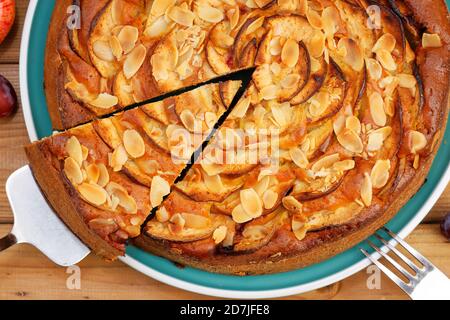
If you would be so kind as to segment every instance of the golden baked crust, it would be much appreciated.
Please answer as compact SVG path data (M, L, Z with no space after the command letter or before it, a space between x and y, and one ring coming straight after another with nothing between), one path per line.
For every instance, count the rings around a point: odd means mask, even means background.
M186 180L176 185L176 189L161 207L169 219L157 215L147 224L146 233L133 240L139 247L182 264L214 272L245 275L281 272L303 267L335 255L353 246L368 237L393 217L423 184L441 142L448 116L449 68L449 44L450 26L444 1L384 1L383 13L392 18L388 28L402 21L410 46L414 49L421 100L415 120L408 117L414 114L408 108L416 102L408 99L404 88L399 88L399 97L395 104L396 112L391 119L392 135L398 135L395 147L386 147L379 160L389 159L391 170L389 177L381 186L370 191L370 204L365 204L367 198L359 188L363 178L351 170L325 191L317 194L315 189L296 193L298 182L294 183L293 191L280 190L278 197L293 196L302 206L304 220L294 221L299 212L289 207L290 203L274 206L272 210L263 210L260 218L251 217L243 221L241 211L236 209L239 199L239 193L248 188L259 189L259 184L250 182L260 171L253 173L254 167L238 174L246 181L234 180L238 195L224 191L218 195L207 188L208 181L202 179L208 169L198 163L188 172ZM198 231L195 242L190 238L193 228L176 229L173 225L179 225L179 219L171 219L175 216L182 216L187 224L191 218L186 212L209 216L215 222L215 214L220 213L232 218L239 226L233 232L231 242L227 242L230 232L217 243L216 235L211 232L206 236ZM425 33L438 34L442 44L434 48L423 48L421 35ZM411 149L411 141L406 137L416 134L411 132L418 130L428 143L422 145L419 153ZM347 206L348 210L341 210L340 204L334 200L343 196L352 197L361 191L361 198L354 200L358 206ZM313 164L329 156L333 156L337 149L332 141L320 153L325 155L307 157ZM346 90L353 90L352 96L363 100L352 102L364 111L364 97L357 93L364 93L371 84L367 82L359 92L347 84ZM332 215L311 214L311 210L328 209L330 201L339 207ZM263 236L249 229L261 226L265 227ZM217 175L224 181L230 177L219 170L211 175ZM236 128L231 120L224 123L224 127ZM361 123L371 118L360 114ZM183 203L182 209L172 205L178 202ZM361 167L362 159L356 161L356 168ZM170 233L161 231L164 226L169 228ZM259 80L257 67L254 82ZM341 70L345 78L349 73L345 70ZM368 163L359 172L367 171ZM248 112L243 121L251 119ZM260 47L265 45L263 36ZM305 225L314 225L304 230ZM386 139L385 145L392 143ZM363 5L374 4L362 2ZM286 211L290 214L283 217Z

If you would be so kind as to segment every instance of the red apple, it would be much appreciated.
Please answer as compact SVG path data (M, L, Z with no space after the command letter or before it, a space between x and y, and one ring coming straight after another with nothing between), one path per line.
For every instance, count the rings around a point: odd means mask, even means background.
M0 45L9 33L14 22L15 16L15 0L0 0Z
M12 85L7 79L0 75L0 117L5 117L10 115L17 109L18 105L17 96L15 91Z

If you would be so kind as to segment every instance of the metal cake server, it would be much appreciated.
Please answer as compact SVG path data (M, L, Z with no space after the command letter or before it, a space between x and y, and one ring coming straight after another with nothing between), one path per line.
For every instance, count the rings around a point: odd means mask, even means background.
M14 172L8 179L6 183L6 191L14 216L14 225L10 234L0 240L0 252L17 243L27 243L31 244L37 248L51 260L61 266L70 266L75 264L82 260L90 253L90 249L83 244L60 219L53 211L42 194L33 176L29 166L25 166Z

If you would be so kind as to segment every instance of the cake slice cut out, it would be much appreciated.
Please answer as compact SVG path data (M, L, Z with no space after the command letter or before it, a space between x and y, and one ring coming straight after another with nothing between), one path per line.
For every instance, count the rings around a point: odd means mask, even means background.
M54 135L26 147L27 155L34 175L43 192L55 211L76 235L97 254L109 260L124 254L125 245L128 240L140 234L141 226L153 208L158 207L171 190L172 185L190 162L193 154L203 143L228 108L231 101L226 97L235 97L241 84L240 80L207 85L161 101L128 110Z

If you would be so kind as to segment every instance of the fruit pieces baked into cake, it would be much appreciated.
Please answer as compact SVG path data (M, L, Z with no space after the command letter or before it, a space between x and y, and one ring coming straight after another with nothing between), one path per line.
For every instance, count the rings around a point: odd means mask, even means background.
M153 209L160 205L164 196L170 193L171 186L189 162L193 153L199 148L218 120L227 109L222 101L221 94L234 96L239 85L240 81L231 81L227 83L207 85L171 98L119 113L113 116L71 129L65 132L57 134L28 146L26 150L35 178L52 206L66 224L96 253L108 259L113 259L124 253L126 241L140 234L142 224Z
M381 1L345 0L247 0L138 1L115 0L111 1L80 1L82 17L81 29L69 30L60 36L56 36L66 16L66 7L56 6L49 35L47 57L58 62L57 78L51 76L55 69L47 62L46 74L47 96L55 128L69 127L155 96L249 67L256 67L250 85L201 156L144 225L142 234L133 241L140 247L183 264L221 273L256 274L286 271L320 261L343 251L364 239L389 220L413 195L423 183L442 138L448 115L449 63L450 28L444 1L385 0ZM124 176L133 177L129 170L124 170Z

